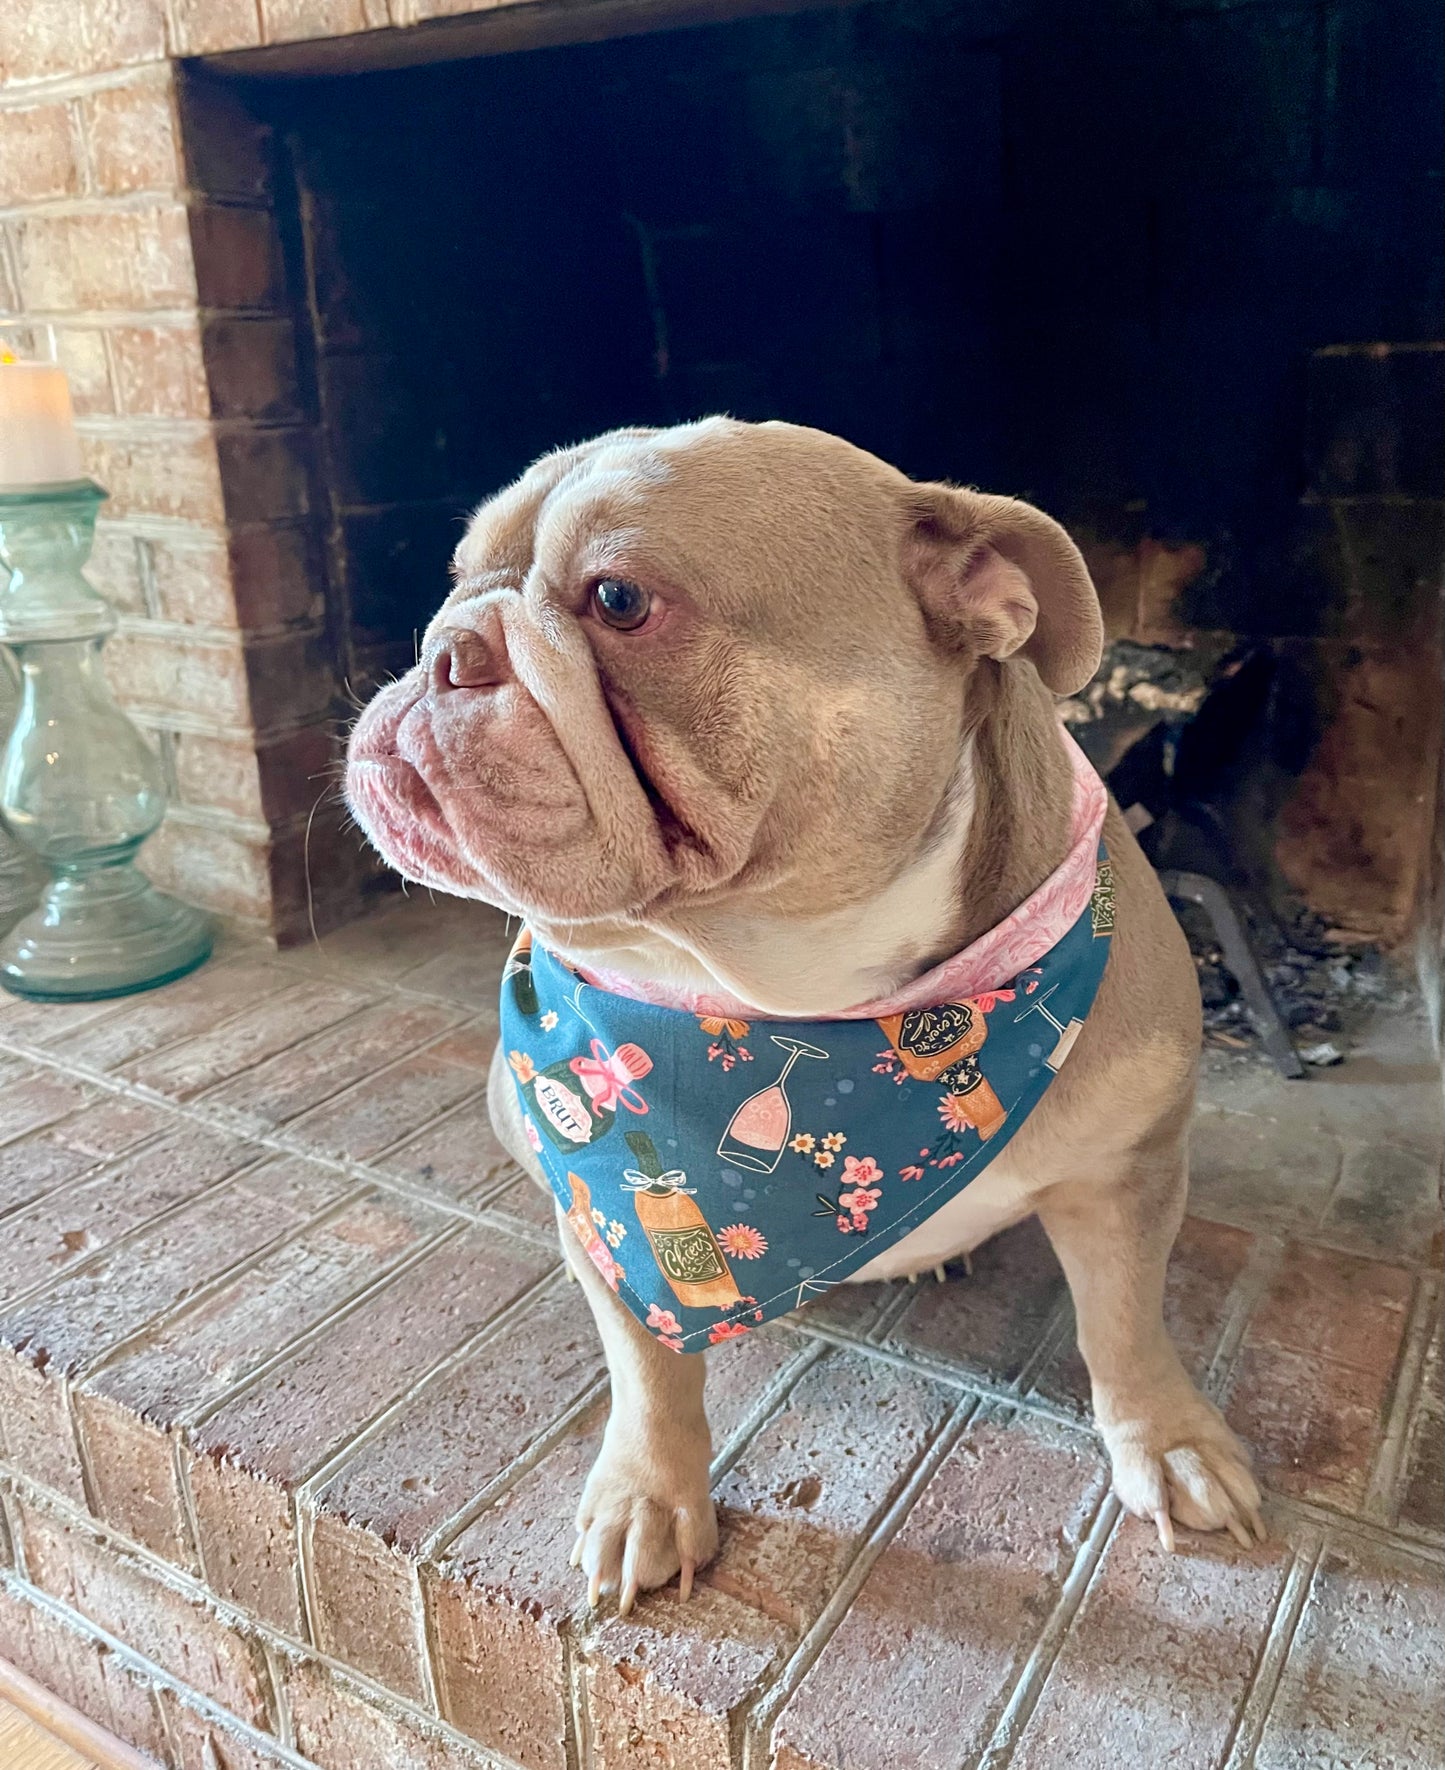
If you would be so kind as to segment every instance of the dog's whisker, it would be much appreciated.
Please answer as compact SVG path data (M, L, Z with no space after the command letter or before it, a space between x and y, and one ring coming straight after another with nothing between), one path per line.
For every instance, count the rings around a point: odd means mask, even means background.
M313 821L317 810L332 789L328 787L315 800L308 815L303 841L303 871L306 893L308 923L313 944L319 946L320 942L315 920L310 858L310 844Z

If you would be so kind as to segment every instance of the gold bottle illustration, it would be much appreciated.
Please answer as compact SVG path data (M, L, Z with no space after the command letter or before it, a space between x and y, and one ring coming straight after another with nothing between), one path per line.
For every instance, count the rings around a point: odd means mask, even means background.
M686 1174L680 1170L664 1171L655 1146L646 1132L627 1132L626 1140L638 1162L638 1169L625 1172L623 1184L633 1195L635 1209L658 1266L680 1303L688 1307L725 1309L744 1301L710 1227L685 1184Z
M959 1001L882 1018L878 1022L907 1073L917 1080L940 1083L960 1102L961 1110L986 1142L1005 1122L1006 1112L975 1059L987 1036L987 1017L974 1001Z

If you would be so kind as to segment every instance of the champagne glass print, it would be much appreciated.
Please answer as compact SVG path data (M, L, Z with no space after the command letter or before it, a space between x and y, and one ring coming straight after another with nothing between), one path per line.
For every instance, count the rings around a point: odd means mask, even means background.
M734 1114L718 1146L718 1155L734 1165L769 1174L776 1168L791 1131L791 1108L785 1088L786 1079L800 1057L825 1060L828 1053L804 1041L772 1034L772 1042L790 1055L775 1081L755 1093L740 1105Z
M1045 1005L1058 988L1058 984L1054 984L1013 1019L1016 1025L1032 1013L1037 1012L1060 1034L1057 1043L1052 1052L1044 1059L1046 1066L1057 1073L1071 1050L1084 1023L1076 1018L1071 1018L1067 1025L1059 1021Z

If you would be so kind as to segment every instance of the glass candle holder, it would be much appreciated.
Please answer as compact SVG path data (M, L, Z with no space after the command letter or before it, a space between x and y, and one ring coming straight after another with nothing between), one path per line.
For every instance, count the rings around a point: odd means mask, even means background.
M40 863L32 854L15 842L0 819L0 937L4 934L26 913L36 906L44 876ZM19 703L19 674L12 658L0 647L0 743L11 728ZM4 568L0 568L1 582Z
M134 866L135 853L162 822L166 800L160 765L138 731L112 700L102 669L101 648L117 626L114 612L82 575L104 491L88 479L0 492L0 562L10 581L0 592L0 639L14 659L20 676L20 706L0 763L0 815L13 838L36 857L51 876L37 909L18 923L0 945L0 985L13 993L42 1000L97 1000L154 987L189 972L210 954L214 938L210 918L156 890Z

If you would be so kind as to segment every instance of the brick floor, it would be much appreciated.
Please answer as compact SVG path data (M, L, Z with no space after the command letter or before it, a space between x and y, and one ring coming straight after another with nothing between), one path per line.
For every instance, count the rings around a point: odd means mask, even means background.
M941 1283L847 1288L713 1357L708 1384L723 1546L690 1604L654 1593L627 1619L588 1610L570 1555L573 1509L606 1415L598 1348L579 1292L559 1270L552 1208L496 1146L483 1102L505 928L485 909L402 900L302 952L278 955L228 936L218 961L170 988L124 1002L52 1008L0 998L0 1653L173 1770L369 1769L950 1770L954 1767L1425 1765L1445 1759L1437 1692L1445 1671L1445 1415L1439 1325L1441 1100L1416 1019L1382 1025L1342 1068L1295 1085L1217 1053L1206 1059L1190 1207L1170 1268L1167 1313L1183 1358L1254 1444L1274 1537L1258 1550L1184 1533L1172 1559L1109 1498L1061 1273L1036 1225L1019 1225Z

